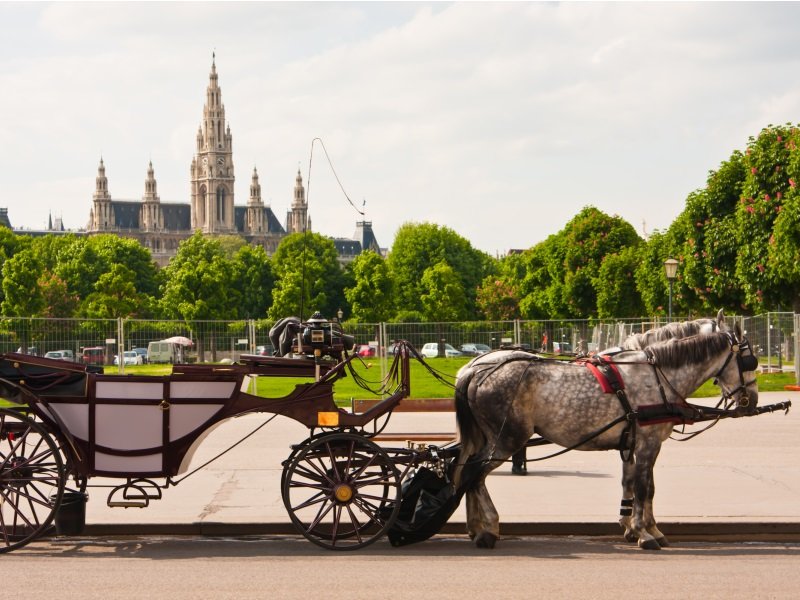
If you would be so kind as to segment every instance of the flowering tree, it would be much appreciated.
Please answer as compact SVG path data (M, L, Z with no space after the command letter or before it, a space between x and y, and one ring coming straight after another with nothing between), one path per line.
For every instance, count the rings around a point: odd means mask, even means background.
M800 308L800 271L796 265L800 257L797 236L797 185L800 180L800 129L788 123L784 126L770 126L761 131L758 137L750 139L744 158L745 173L740 200L737 210L736 275L742 285L747 304L756 312L784 307ZM789 208L786 215L782 216L785 205Z

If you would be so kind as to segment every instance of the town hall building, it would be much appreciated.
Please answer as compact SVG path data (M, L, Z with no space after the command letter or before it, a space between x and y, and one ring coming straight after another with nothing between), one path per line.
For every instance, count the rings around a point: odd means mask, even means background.
M312 229L301 173L296 173L293 197L283 226L269 205L263 203L257 169L252 171L247 204L235 205L234 184L235 180L232 135L226 120L215 63L213 59L202 119L197 132L195 150L190 169L190 203L160 202L152 161L148 166L142 200L113 200L110 192L103 159L99 163L93 200L86 234L112 233L136 239L149 250L157 263L163 266L176 254L179 243L197 231L211 235L239 235L251 244L260 245L271 255L285 235ZM345 264L366 249L382 252L374 235L371 222L357 222L355 239L333 238L341 261Z

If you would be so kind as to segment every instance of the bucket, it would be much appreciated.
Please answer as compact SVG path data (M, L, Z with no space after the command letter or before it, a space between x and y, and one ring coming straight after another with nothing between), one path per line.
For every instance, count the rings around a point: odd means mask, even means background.
M80 535L84 529L86 513L86 503L88 500L88 494L82 492L72 491L64 491L60 505L55 515L54 520L57 535Z

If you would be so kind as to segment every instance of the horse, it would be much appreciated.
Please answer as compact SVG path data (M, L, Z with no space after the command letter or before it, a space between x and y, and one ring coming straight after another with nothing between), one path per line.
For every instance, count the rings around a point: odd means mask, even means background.
M732 331L716 331L655 343L641 350L626 350L602 361L611 364L625 388L623 393L604 393L591 369L586 366L591 363L547 360L529 353L512 350L489 353L476 358L460 370L456 382L455 403L461 450L452 478L456 488L466 491L467 531L478 547L493 548L499 536L499 518L485 485L486 476L526 443L534 432L563 447L584 450L618 450L630 452L634 458L632 511L630 529L640 548L657 551L666 540L657 529L652 514L653 468L662 444L672 429L672 422L643 425L636 416L643 407L659 406L669 412L686 406L685 399L707 380L714 377L725 393L736 400L737 410L752 411L757 404L758 392L754 373L757 360L737 323Z

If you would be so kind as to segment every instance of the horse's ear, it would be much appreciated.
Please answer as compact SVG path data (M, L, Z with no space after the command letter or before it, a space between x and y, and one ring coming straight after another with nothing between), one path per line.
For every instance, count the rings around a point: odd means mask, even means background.
M737 340L742 340L743 336L743 335L739 322L737 321L734 326L734 334Z
M725 323L724 309L720 309L718 312L716 319L718 327L722 327Z

